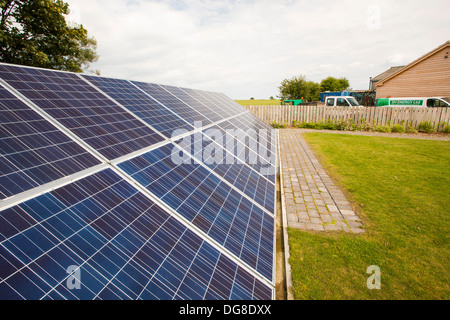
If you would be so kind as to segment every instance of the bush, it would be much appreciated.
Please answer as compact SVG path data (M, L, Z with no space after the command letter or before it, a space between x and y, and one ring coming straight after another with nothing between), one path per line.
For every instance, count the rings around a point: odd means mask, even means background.
M444 133L450 133L450 126L447 122L446 124L445 122L444 127L442 131Z
M382 132L387 133L391 132L391 130L390 126L386 125L381 125L383 126L377 126L376 129L377 132Z
M286 124L279 124L275 121L270 125L274 128L285 128L286 126Z
M340 120L336 126L337 130L339 130L343 131L347 130L347 122L344 120Z
M320 123L321 128L324 129L331 130L335 130L337 129L337 125L332 122L330 119L329 121L328 121L324 123Z
M396 132L401 133L405 132L405 128L401 125L399 124L395 124L397 125L394 125L391 129L392 132Z
M421 132L430 133L435 131L433 126L431 122L429 121L421 121L419 125L419 132Z
M417 130L416 129L411 127L412 126L408 124L408 125L405 131L407 133L417 133Z

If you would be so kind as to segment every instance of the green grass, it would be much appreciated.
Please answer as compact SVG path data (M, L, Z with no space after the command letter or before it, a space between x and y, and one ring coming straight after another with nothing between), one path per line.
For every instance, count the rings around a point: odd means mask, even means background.
M251 99L249 100L234 100L238 103L244 106L247 105L280 105L281 103L281 101L276 99L272 100L268 99L268 100L261 99L257 100L256 99L252 100Z
M365 226L366 232L361 235L342 233L313 233L289 229L289 238L294 294L296 299L450 299L450 248L449 244L450 172L450 142L377 137L340 135L321 133L309 133L303 135L328 172L341 187L353 203ZM366 271L369 265L378 265L381 270L381 290L369 290L365 284L369 275Z

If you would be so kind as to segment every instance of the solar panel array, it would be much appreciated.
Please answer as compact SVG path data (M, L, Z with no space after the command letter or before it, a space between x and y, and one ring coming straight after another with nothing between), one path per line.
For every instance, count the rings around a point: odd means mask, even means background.
M276 138L271 128L223 94L199 90L13 65L0 63L0 299L274 299L275 270Z

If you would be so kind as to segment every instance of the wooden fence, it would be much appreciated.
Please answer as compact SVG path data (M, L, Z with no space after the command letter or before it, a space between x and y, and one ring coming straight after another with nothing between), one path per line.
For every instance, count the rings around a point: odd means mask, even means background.
M292 125L293 121L310 123L331 122L336 124L342 121L350 122L356 125L368 124L369 125L387 125L402 124L406 127L408 125L414 128L418 129L420 123L424 121L430 121L437 131L441 131L446 123L450 123L450 108L403 107L346 107L342 106L332 107L321 105L300 105L296 106L292 105L251 105L245 107L250 111L268 124L276 123L281 124Z

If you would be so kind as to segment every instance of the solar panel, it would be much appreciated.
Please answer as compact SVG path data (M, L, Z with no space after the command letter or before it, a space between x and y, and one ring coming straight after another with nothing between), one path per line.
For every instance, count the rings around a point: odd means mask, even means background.
M164 140L161 136L116 104L75 74L64 72L60 72L22 67L0 65L0 76L27 98L37 105L108 159L111 160Z
M4 199L44 184L86 169L101 162L89 153L49 122L0 85L0 153L0 199Z
M233 150L227 150L226 146L227 132L219 127L210 127L202 133L199 133L184 137L183 139L175 142L184 150L195 158L197 162L200 162L210 169L253 200L258 204L269 212L273 214L275 203L275 185L270 175L268 176L263 175L258 171L252 168L253 167L246 163L244 158L241 163L234 152L228 152ZM216 136L221 137L218 140Z
M198 228L263 275L272 282L273 237L274 219L238 192L202 166L197 164L178 164L171 159L176 145L169 144L140 156L119 164L120 168Z
M194 122L200 122L204 125L208 125L212 122L209 118L201 113L201 111L193 109L193 108L176 97L170 93L160 85L142 82L132 81L133 85L134 84L159 102L171 109L175 113L183 119L190 124L194 124Z
M266 125L223 94L192 89L4 64L0 64L0 299L270 299L274 298L275 270L275 160L276 139L273 132L263 135L257 135ZM235 135L227 142L227 135L239 129L251 133L242 141ZM224 162L218 161L222 153Z
M112 98L152 126L167 137L170 138L174 130L179 129L184 129L190 131L193 129L192 125L186 122L167 108L157 102L134 85L128 81L124 80L101 77L84 75L82 76Z
M246 109L235 101L231 99L222 93L219 93L205 92L205 94L212 96L218 101L223 104L226 108L235 114L239 114L243 112L248 112L247 109ZM261 125L265 125L266 124L262 121Z
M226 136L230 137L229 151L237 157L241 163L245 163L251 167L257 172L265 176L270 181L275 185L276 179L276 148L274 148L276 143L276 137L271 130L259 127L255 125L249 126L246 122L242 121L238 117L228 121L223 121L218 125L219 129L229 133L231 133ZM245 113L242 117L246 117Z
M271 289L262 283L219 251L206 241L190 230L116 174L108 169L3 211L1 215L0 267L0 298L53 299L194 299L214 298L271 299ZM77 291L68 288L72 275L66 271L71 268L79 271L79 279L82 285Z
M213 106L214 113L215 112L221 116L221 119L227 118L229 117L236 116L236 113L234 113L230 110L228 109L226 105L222 103L222 102L215 99L212 93L210 93L203 91L186 88L181 88L182 90L188 94L201 103L207 106Z
M216 111L220 110L217 108L213 109L213 108L208 107L208 104L203 104L180 88L172 86L162 85L160 86L162 87L189 106L200 113L210 121L208 123L216 122L224 118Z

